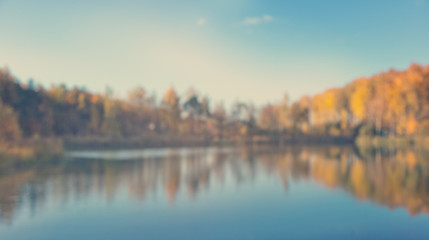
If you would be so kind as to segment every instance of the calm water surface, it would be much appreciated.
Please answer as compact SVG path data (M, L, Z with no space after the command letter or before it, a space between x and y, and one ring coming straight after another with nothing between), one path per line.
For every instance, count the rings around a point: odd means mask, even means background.
M69 152L64 159L14 163L3 163L0 167L0 240L17 239L45 240L52 239L291 239L429 239L429 159L425 153L408 150L396 150L358 151L350 147L315 147L265 148L211 148L105 152Z

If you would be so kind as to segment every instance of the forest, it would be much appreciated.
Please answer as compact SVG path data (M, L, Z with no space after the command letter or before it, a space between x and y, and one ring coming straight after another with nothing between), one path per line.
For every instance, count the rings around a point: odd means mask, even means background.
M168 141L187 141L185 139L219 141L225 141L233 139L260 138L278 136L297 138L301 136L336 137L354 138L360 135L390 137L409 137L429 135L429 66L411 64L408 69L400 71L392 69L369 77L361 77L342 87L329 89L313 96L305 96L296 101L290 101L287 94L278 102L259 107L247 102L236 102L227 108L221 104L212 104L211 100L192 89L182 96L171 86L160 99L141 86L134 89L124 98L117 97L111 88L107 87L105 93L93 93L83 88L70 88L63 84L47 87L38 85L32 79L25 83L20 81L10 73L8 68L0 68L0 145L9 146L27 139L45 139L49 138L90 139L160 139L168 145Z

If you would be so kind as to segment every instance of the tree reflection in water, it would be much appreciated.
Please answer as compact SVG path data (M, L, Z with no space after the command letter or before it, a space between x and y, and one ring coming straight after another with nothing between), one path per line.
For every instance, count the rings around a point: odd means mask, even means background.
M48 199L61 206L70 201L78 201L95 196L111 201L123 190L129 197L138 201L144 201L148 194L162 190L165 198L170 204L174 204L179 192L187 194L190 199L196 199L200 192L209 191L212 184L224 185L228 175L238 185L254 181L259 174L276 176L287 191L290 180L311 180L330 188L339 188L362 200L369 200L390 208L403 207L412 215L429 213L429 160L426 152L385 149L360 151L350 147L303 147L273 148L268 147L225 149L209 148L205 149L189 150L184 153L179 151L166 151L164 155L131 160L112 160L76 158L45 162L38 161L21 163L5 164L0 169L0 220L4 223L11 224L17 211L24 207L30 209L31 215L43 210L44 205Z

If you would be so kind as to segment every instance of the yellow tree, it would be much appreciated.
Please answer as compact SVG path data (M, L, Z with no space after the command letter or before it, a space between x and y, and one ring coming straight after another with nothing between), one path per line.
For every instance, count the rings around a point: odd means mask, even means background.
M338 103L339 89L329 89L322 93L315 96L312 101L312 120L315 125L323 126L330 123L334 123L339 120L340 112L338 109L339 104Z
M413 115L412 118L418 113L419 109L417 94L415 88L410 81L407 80L404 75L399 75L390 80L390 84L387 86L386 90L388 101L388 107L386 116L389 120L391 128L391 130L395 130L396 133L402 135L407 133L407 127L409 118Z
M370 90L368 80L364 78L361 78L354 82L354 90L351 96L350 101L350 108L354 116L358 122L362 121L366 116L367 108L367 104L371 96L370 95Z
M415 117L414 118L414 114L409 114L406 125L406 133L407 135L411 135L415 133L417 129L418 125L418 123Z
M169 127L173 131L177 129L180 117L179 97L174 88L170 87L165 94L162 102L165 107L165 115L167 123Z

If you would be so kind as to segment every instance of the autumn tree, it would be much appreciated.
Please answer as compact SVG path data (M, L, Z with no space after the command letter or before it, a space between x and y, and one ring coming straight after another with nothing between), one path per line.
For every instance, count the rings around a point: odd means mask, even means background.
M113 91L111 88L107 88L105 97L104 102L104 111L103 132L104 134L109 137L118 137L122 136L120 123L118 119L120 109L119 108L118 102L113 98Z
M281 102L278 107L278 120L282 127L282 129L289 129L293 127L293 124L291 115L290 102L288 94L285 94Z
M235 122L239 130L238 134L247 136L248 135L253 131L256 125L256 110L253 104L251 103L239 102L237 102L233 104L231 111L231 120Z
M367 111L367 104L371 96L369 95L371 94L369 86L368 80L364 78L361 78L354 83L354 89L351 96L350 104L350 108L353 115L357 122L359 122L366 118Z
M260 110L258 120L258 124L262 129L270 131L278 131L281 125L280 126L279 111L279 107L271 104L269 104L265 106Z
M176 133L180 118L180 99L178 95L173 87L170 87L165 94L163 98L162 102L164 109L164 114L165 120L169 129L174 132Z
M227 119L227 114L225 108L223 104L217 104L214 109L213 114L212 112L212 117L214 121L213 127L215 135L220 139L224 138L223 137L225 127Z
M305 133L308 133L309 129L309 119L310 99L307 97L303 97L298 101L293 103L291 107L290 108L290 117L292 124L294 130L299 130Z
M5 144L9 144L16 143L21 137L21 130L19 124L17 115L13 110L11 107L4 105L1 100L0 103L0 143Z
M153 112L152 114L153 108L153 97L149 95L143 87L139 86L131 91L128 95L128 103L127 101L129 113L124 121L129 122L129 128L133 128L131 131L138 132L143 132L149 130L150 124L154 119Z

